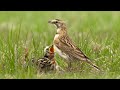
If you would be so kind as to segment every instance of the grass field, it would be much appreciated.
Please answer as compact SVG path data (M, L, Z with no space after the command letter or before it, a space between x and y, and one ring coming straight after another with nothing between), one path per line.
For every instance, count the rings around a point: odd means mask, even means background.
M102 79L111 78L119 79L120 77L120 35L120 12L99 12L101 11L93 12L92 11L86 12L78 12L70 11L72 12L63 11L59 12L55 11L47 12L48 11L30 12L25 11L23 12L5 12L1 11L0 14L0 78L13 78L17 79L32 78L36 78L40 79L43 78L58 79L63 78L70 79L68 78L77 79ZM79 64L81 63L74 63L73 66L74 71L70 72L65 71L67 72L61 74L59 73L54 73L38 74L36 73L37 71L34 65L32 65L29 59L33 57L38 58L43 56L43 49L47 46L51 44L52 44L53 39L56 32L55 27L52 25L48 24L48 20L55 19L57 19L55 18L61 19L66 21L68 27L68 31L69 35L73 40L76 44L87 56L91 58L93 62L99 66L102 70L102 72L98 72L93 69L92 67L85 63ZM62 68L66 68L67 66L66 62L61 58L57 55L56 54L56 59L58 63ZM27 61L28 61L26 65L23 65L25 50L26 47L28 50L28 57Z

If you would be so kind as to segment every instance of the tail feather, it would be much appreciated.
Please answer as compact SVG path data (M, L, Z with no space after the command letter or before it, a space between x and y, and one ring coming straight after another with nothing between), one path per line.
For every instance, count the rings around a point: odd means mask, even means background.
M95 69L100 70L100 68L96 65L92 63L90 59L85 60L88 61L86 62L95 68Z

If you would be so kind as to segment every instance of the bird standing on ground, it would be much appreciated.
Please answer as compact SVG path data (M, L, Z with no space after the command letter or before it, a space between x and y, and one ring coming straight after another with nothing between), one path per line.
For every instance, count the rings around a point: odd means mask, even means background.
M54 57L54 49L52 44L51 46L47 46L44 50L45 55L44 56L43 58L39 58L38 60L32 59L32 62L37 65L37 66L39 70L39 72L43 72L54 71L58 71L63 70L57 63Z
M48 23L53 24L56 26L57 30L57 32L54 38L53 43L55 51L56 52L63 58L66 60L67 60L68 64L68 68L71 68L71 62L77 60L79 60L84 61L88 63L98 70L100 70L99 67L92 63L90 59L75 45L70 38L67 33L67 28L65 22L59 19L56 19L48 21Z

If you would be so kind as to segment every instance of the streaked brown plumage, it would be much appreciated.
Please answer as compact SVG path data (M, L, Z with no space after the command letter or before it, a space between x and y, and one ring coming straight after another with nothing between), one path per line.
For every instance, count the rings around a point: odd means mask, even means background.
M32 62L37 65L38 68L40 72L44 72L53 71L58 71L63 69L57 64L57 63L54 57L54 50L53 45L51 46L49 46L44 49L45 54L43 58L39 58L38 60L33 59Z
M93 66L95 68L99 70L101 70L97 67L99 66L94 65L88 57L74 44L74 41L73 43L71 39L68 35L67 32L67 28L65 22L61 20L57 19L49 21L48 20L49 23L54 24L57 28L57 32L54 38L54 41L53 42L55 51L62 57L68 61L68 67L71 67L71 62L77 60L85 61L86 62Z

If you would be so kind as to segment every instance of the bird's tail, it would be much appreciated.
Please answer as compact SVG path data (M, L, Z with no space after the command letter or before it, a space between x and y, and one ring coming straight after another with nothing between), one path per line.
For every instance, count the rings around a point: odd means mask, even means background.
M87 61L87 63L94 67L96 69L100 71L100 68L96 65L92 63L90 59L85 60Z

